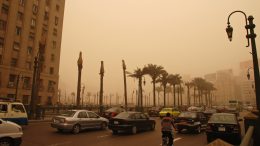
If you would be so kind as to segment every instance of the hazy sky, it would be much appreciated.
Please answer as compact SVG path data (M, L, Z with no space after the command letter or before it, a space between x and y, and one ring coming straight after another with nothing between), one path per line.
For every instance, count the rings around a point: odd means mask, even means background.
M66 88L67 93L72 91L76 92L77 76L77 61L80 51L82 51L83 59L82 81L86 86L85 92L95 92L99 91L100 76L99 77L100 61L104 61L105 70L104 83L104 90L105 94L118 92L122 95L123 91L122 59L125 60L128 71L132 72L138 67L142 67L149 63L160 65L164 67L169 73L185 75L191 75L191 77L196 77L219 70L232 68L237 71L240 63L238 62L251 59L251 48L246 48L246 42L245 19L243 15L239 13L232 15L231 20L231 24L234 29L233 36L233 40L230 44L225 31L227 24L227 18L230 13L235 10L242 10L248 15L254 15L256 27L255 32L258 36L256 39L258 50L258 57L260 54L259 46L260 38L260 0L66 0L60 63L60 87L63 93ZM128 95L130 96L137 83L131 78L127 78L128 86ZM150 88L147 92L151 92L149 77L146 76L147 84L145 88Z

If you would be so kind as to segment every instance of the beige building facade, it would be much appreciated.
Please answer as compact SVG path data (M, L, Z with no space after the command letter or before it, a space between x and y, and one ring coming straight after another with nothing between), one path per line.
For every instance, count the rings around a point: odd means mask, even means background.
M40 77L39 91L38 95L37 104L50 105L57 103L59 74L59 69L61 45L62 32L65 4L65 0L0 0L0 97L16 98L26 104L30 103L32 87L32 82L34 66L34 58L39 54L39 42L44 41L45 46L42 53L43 59L42 69Z

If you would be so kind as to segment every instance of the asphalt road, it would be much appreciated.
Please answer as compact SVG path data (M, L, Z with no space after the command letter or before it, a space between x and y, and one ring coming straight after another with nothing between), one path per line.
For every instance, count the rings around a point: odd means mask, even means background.
M60 133L55 129L50 127L50 123L43 122L39 123L30 123L28 126L24 127L23 132L24 132L22 146L161 146L160 118L156 118L156 130L152 131L141 132L134 135L126 133L124 133L117 135L112 135L112 133L109 129L105 130L90 130L84 131L76 135L72 134L68 132L64 133ZM206 140L206 136L204 132L200 134L194 134L184 133L180 134L175 132L174 146L203 146L207 144Z

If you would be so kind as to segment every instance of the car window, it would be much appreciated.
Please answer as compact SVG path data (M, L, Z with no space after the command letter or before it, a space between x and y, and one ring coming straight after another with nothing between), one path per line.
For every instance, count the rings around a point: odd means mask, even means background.
M78 118L88 118L87 114L85 114L87 113L83 111L78 114Z
M141 114L140 113L136 113L135 115L135 119L142 119Z
M127 112L121 112L123 113L119 113L119 114L115 116L115 118L119 118L126 119L130 117L130 118L134 119L135 118L134 115L131 114Z
M92 112L88 112L89 118L98 118L99 116Z
M20 112L25 113L24 107L20 104L12 104L11 108L12 106L12 111L16 112Z
M0 104L0 112L7 112L7 104Z
M209 121L209 123L225 123L236 124L237 122L235 115L212 115Z
M179 117L188 118L196 118L196 113L188 112L183 112L181 113L180 113Z
M148 117L144 114L140 114L141 118L143 119L147 119Z
M69 117L73 117L76 112L77 111L73 111L69 110L71 111L66 111L61 114L61 116Z

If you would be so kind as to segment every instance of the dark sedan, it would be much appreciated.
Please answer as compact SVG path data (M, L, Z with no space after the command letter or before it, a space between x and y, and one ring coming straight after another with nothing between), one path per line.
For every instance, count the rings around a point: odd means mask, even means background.
M207 124L207 120L203 113L199 112L181 112L179 116L175 119L175 125L178 131L178 132L182 132L183 129L185 129L189 131L196 131L197 133L201 133L201 130L205 129Z
M120 131L127 131L132 133L133 134L137 133L138 131L145 130L154 130L156 122L143 113L139 112L123 112L114 117L109 120L108 128L112 130L113 134L117 134Z
M208 122L206 131L207 137L207 141L209 142L213 141L218 138L235 145L239 145L241 141L241 130L240 125L238 121L237 117L235 114L227 113L216 113L212 115Z

